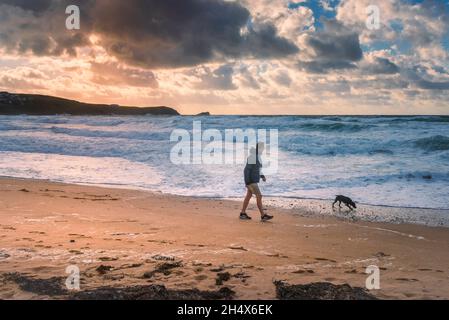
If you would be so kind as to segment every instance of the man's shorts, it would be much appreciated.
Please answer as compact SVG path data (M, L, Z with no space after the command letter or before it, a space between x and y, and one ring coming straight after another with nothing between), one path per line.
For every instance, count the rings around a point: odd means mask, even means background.
M254 184L247 185L247 189L253 194L257 196L261 196L262 195L258 185L257 183L252 183Z

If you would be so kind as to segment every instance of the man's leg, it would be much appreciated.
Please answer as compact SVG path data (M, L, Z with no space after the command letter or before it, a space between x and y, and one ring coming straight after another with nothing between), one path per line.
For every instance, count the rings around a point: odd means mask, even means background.
M248 188L246 196L243 203L242 213L246 213L247 208L252 197L252 193Z
M263 217L265 214L263 210L262 201L262 196L263 195L259 194L257 196L256 194L257 201L257 205L261 215Z

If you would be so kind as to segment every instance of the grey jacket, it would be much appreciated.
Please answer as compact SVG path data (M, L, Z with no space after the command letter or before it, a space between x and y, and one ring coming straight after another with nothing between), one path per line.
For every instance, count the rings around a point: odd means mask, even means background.
M258 158L258 156L255 164L250 164L248 160L244 170L244 176L245 184L248 185L255 183L260 183L260 178L264 175L261 175L261 171L262 165Z

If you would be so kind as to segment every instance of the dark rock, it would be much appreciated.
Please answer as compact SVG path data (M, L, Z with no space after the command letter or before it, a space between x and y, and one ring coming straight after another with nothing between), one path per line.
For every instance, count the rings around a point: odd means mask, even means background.
M210 112L203 112L196 115L197 116L210 116L211 115Z
M68 292L63 286L65 282L66 278L62 277L55 277L47 279L36 279L26 275L18 273L8 273L3 276L5 281L10 281L14 282L18 285L21 290L32 293L40 295L53 296L60 296L68 294Z
M10 273L2 275L3 281L11 281L17 283L21 290L39 295L42 295L64 299L83 300L229 300L233 299L235 292L226 287L222 288L217 291L201 291L197 289L183 290L176 290L168 289L164 286L156 285L124 287L120 288L116 287L102 287L97 289L74 292L70 292L64 288L65 277L56 277L48 279L36 279L24 274L16 273Z
M174 261L175 259L175 257L169 256L158 255L154 255L153 257L152 255L152 259L160 261Z
M331 283L314 283L303 285L289 285L281 281L277 281L275 282L277 298L281 300L377 300L377 298L366 291L364 288L352 287L347 284L339 285L335 285Z
M100 265L100 266L96 268L96 270L99 274L103 275L110 271L114 269L112 266Z
M431 180L433 178L432 175L425 175L424 174L423 179L427 180Z
M163 273L164 275L168 275L170 274L172 269L181 267L182 265L183 264L179 261L177 262L168 262L162 263L157 266L155 270L147 272L144 273L143 277L146 278L152 278L155 274L159 273Z
M231 274L228 272L221 272L217 274L216 283L216 285L222 285L224 281L229 281L231 277Z
M30 191L26 189L23 189L19 190L20 192L29 193Z
M71 295L70 298L76 300L231 300L235 294L235 292L228 288L222 288L217 291L201 291L197 289L183 290L171 290L162 285L149 285L147 286L137 286L120 288L108 287L104 287L92 290L78 292Z

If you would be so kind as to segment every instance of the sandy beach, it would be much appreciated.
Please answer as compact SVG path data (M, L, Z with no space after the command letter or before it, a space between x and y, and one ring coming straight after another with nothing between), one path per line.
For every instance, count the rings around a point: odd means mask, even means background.
M198 290L186 292L208 292L210 298L255 299L273 299L278 298L274 282L279 281L292 285L328 282L337 285L348 284L352 287L365 287L367 265L377 265L380 269L380 290L370 290L370 294L380 299L449 299L449 228L408 224L378 223L356 220L341 212L337 216L312 214L313 210L267 208L276 217L271 223L260 223L253 201L249 212L253 217L253 221L239 221L238 216L241 203L234 201L181 197L143 191L114 189L55 183L44 181L0 178L0 299L66 299L64 288L67 266L76 265L81 273L81 292L103 288L136 288L140 286L162 286L167 290ZM321 202L321 210L331 210L331 202Z

